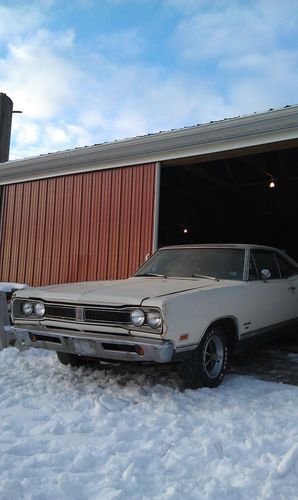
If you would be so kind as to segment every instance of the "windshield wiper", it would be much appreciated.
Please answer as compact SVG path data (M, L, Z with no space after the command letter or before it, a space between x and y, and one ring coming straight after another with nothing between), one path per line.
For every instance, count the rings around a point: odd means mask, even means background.
M138 276L136 277L141 276L155 277L164 278L168 277L162 274L154 273L147 272L145 273L136 275Z
M195 274L192 274L192 277L198 278L209 279L217 281L219 281L219 279L215 277L205 275L197 274L193 273Z

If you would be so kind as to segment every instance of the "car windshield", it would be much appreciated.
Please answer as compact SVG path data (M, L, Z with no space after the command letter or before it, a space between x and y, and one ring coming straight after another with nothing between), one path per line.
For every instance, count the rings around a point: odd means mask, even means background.
M245 251L240 249L218 248L194 248L170 248L162 249L157 252L136 272L134 276L165 277L203 278L237 280L243 280L243 274Z

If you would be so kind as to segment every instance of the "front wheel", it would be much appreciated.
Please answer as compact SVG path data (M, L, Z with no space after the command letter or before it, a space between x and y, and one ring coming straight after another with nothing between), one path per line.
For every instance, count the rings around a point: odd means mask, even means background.
M75 354L67 353L59 351L56 351L57 356L60 362L65 365L70 365L74 367L78 367L83 365L87 363L84 357Z
M220 325L215 325L209 328L196 349L192 353L191 358L184 367L184 374L186 386L190 388L195 389L202 387L208 387L213 388L219 386L223 379L227 367L228 355L228 347L225 333L223 329Z

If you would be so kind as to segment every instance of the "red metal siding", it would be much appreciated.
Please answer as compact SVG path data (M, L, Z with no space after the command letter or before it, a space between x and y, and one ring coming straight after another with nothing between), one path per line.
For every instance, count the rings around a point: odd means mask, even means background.
M36 230L35 250L34 269L34 278L32 284L35 286L42 282L43 270L43 257L45 238L46 229L45 222L46 216L47 204L48 180L43 180L38 182L39 192L39 197L38 216Z
M61 243L60 263L59 280L61 282L67 282L69 274L69 261L71 241L72 229L72 203L74 191L74 178L70 177L66 183L66 188L64 192L63 209L62 229L61 229L63 236Z
M14 214L15 192L15 186L11 186L8 192L4 189L4 199L3 222L2 234L1 243L1 262L0 260L2 281L8 281L8 277L10 268L11 253L12 237L12 233ZM5 246L4 243L4 237L5 239Z
M132 180L132 169L128 169L122 172L122 191L120 211L120 222L119 220L120 227L124 227L127 229L121 233L121 253L118 254L118 274L119 278L124 278L129 274L128 270L129 256L130 236L131 214L131 210L132 198L131 194Z
M97 271L99 256L100 254L98 242L100 241L100 213L101 209L100 202L94 202L98 197L98 193L101 193L102 177L95 174L92 174L91 206L90 219L92 222L92 227L90 230L90 236L89 255L87 273L87 281L92 280L93 276L97 276Z
M128 276L144 261L146 254L152 252L153 240L156 173L157 165L153 164L113 169L4 186L4 208L2 216L2 233L0 253L0 281L12 281L25 282L34 286L77 281L124 278Z
M23 185L21 184L16 186L15 197L15 205L14 212L15 214L13 222L13 226L15 234L20 234L22 229L22 224L21 209L23 201ZM9 263L10 271L11 281L16 281L17 271L18 267L19 251L19 239L15 244L11 246L10 265Z

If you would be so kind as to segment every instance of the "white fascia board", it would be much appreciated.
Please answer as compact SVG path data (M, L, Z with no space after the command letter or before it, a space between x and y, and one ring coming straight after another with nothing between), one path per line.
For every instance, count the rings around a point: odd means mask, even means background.
M235 118L173 131L160 133L71 150L43 155L36 157L13 161L0 164L0 185L15 183L38 179L127 166L203 155L290 140L298 138L298 105L278 110L239 118Z

